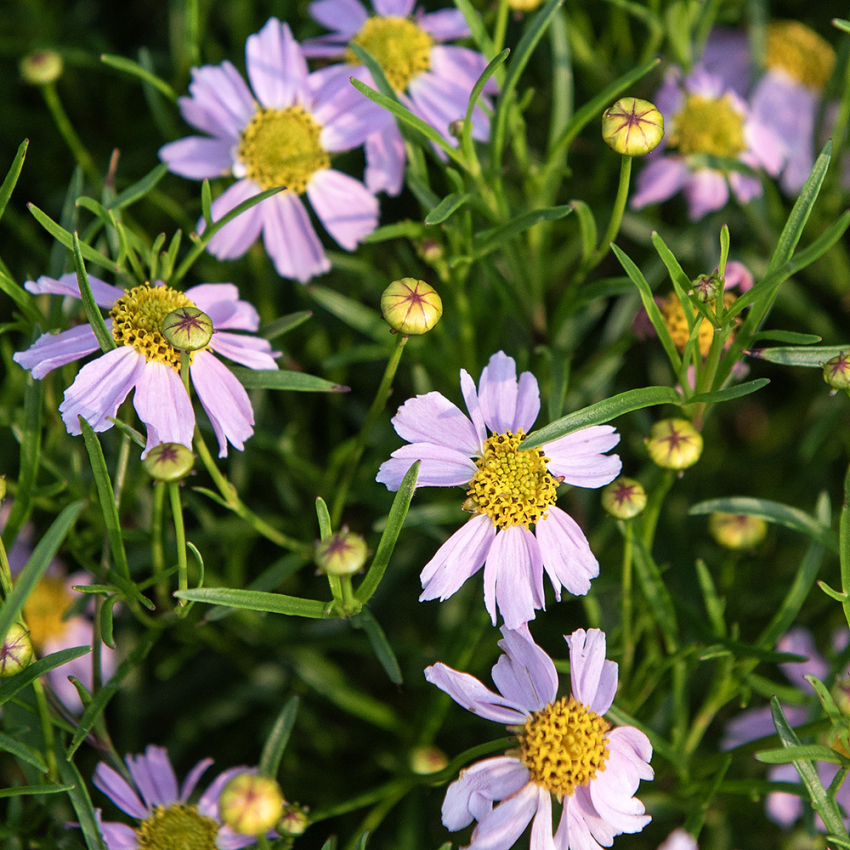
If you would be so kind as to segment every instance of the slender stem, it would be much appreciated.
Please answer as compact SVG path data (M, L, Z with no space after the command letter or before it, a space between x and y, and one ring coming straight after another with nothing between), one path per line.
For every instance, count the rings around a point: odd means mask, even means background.
M676 473L672 470L664 470L661 482L650 492L646 508L642 516L642 541L647 552L651 552L661 508L665 497L675 479Z
M12 590L12 583L11 572L5 545L0 537L0 586L4 598L8 597Z
M163 522L166 488L163 483L156 483L153 489L153 501L151 525L151 559L153 576L160 576L165 571L165 560L163 540ZM158 607L168 610L170 606L167 583L164 579L156 582L155 589Z
M98 185L102 184L102 179L92 158L74 129L61 103L55 83L49 83L40 87L45 101L60 133L79 164L94 183Z
M190 385L190 352L181 350L181 363L180 374L183 384L188 396L191 398Z
M622 638L623 644L622 659L620 669L620 679L628 684L634 657L633 632L633 565L632 561L633 549L633 524L630 519L620 523L624 541L623 547L622 580L621 596L622 604Z
M34 690L45 743L44 753L48 767L48 777L58 782L58 766L55 754L55 735L43 684L40 678L36 678L33 682Z
M346 461L344 474L336 489L331 514L333 528L338 526L348 493L366 444L370 431L385 408L390 395L393 381L405 346L409 337L399 334L395 348L389 359L381 383L350 453Z
M499 3L494 31L493 42L493 56L495 56L503 50L510 7L508 0L499 0Z
M839 552L840 558L840 572L842 590L846 596L843 605L845 617L850 625L850 467L848 467L844 483L844 498L840 520Z
M628 197L632 160L631 156L622 156L618 188L617 194L608 228L597 249L588 260L589 268L593 268L600 263L610 249L610 245L615 239L619 231Z
M168 487L176 538L178 565L178 584L179 590L188 590L188 582L185 530L178 482L168 482ZM177 606L179 610L185 606L185 600L180 599Z

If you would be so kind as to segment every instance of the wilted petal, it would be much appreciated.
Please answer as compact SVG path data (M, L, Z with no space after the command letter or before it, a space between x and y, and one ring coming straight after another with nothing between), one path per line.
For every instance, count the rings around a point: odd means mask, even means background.
M558 675L553 661L540 647L535 644L526 624L513 631L504 626L500 629L504 639L498 642L504 653L492 669L492 679L502 695L530 712L537 711L556 699L558 688Z
M566 512L553 505L548 509L547 517L536 523L535 530L543 564L555 591L556 600L560 601L562 585L569 592L575 595L584 595L589 591L591 580L599 575L599 565L581 528Z
M507 725L523 725L528 715L522 707L488 689L477 679L469 674L454 670L441 663L425 668L425 677L428 682L435 685L448 695L460 706L483 718Z
M150 450L161 443L172 442L191 447L195 423L195 418L191 402L178 372L165 364L151 361L146 364L142 374L136 385L136 391L134 397L134 406L141 420L147 427L147 442L143 456L147 455Z
M442 601L455 593L465 581L477 572L484 563L494 539L498 535L488 516L478 516L468 521L445 542L423 569L421 576L423 591L420 597L420 602L438 598Z
M495 626L497 606L502 615L506 626L512 630L535 618L535 609L543 607L542 566L538 545L533 535L524 526L513 526L497 533L486 559L484 578L485 605Z
M447 790L442 809L442 822L449 830L456 831L470 824L473 819L481 820L492 811L492 803L515 794L528 784L529 777L527 769L517 758L501 756L480 761L462 770L458 779L450 785Z
M538 809L543 795L549 796L548 791L529 782L522 790L500 803L480 822L473 832L470 850L509 850L521 835Z
M580 629L565 637L569 646L571 668L571 690L576 699L601 716L609 709L615 695L617 684L617 663L606 660L606 634L598 629L584 630Z

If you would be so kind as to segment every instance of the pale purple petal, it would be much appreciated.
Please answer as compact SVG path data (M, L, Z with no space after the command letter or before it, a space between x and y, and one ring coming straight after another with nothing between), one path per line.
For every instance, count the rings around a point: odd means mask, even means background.
M735 196L739 203L744 204L763 194L763 187L760 179L735 171L731 171L728 175L729 184ZM740 158L743 160L747 157L743 154Z
M345 54L347 39L340 41L338 36L328 35L302 41L302 51L305 57L312 59L342 59Z
M533 821L530 844L530 850L555 850L552 825L552 809L551 794L543 789L539 789L538 809Z
M165 748L149 745L143 754L132 756L128 755L125 760L131 775L149 809L155 806L168 806L178 801L178 790L176 777Z
M275 18L270 18L259 33L249 36L246 43L246 62L249 79L258 101L265 107L283 109L295 104L309 106L306 101L308 68L300 47L294 38L288 25Z
M564 850L596 850L601 850L599 843L592 837L587 821L587 814L585 810L589 806L591 818L595 815L589 802L586 807L582 806L584 789L580 788L573 796L565 798L561 822L556 837L556 845ZM565 844L563 840L565 835L569 835L569 845Z
M164 363L152 361L146 363L142 374L136 385L136 391L134 397L134 406L141 420L147 426L147 441L143 457L153 448L161 443L172 442L191 448L195 422L195 418L190 399L186 391L179 373Z
M814 689L804 677L808 675L812 675L823 681L829 673L829 665L825 658L817 650L812 633L807 628L796 626L790 629L778 640L776 649L780 652L804 656L807 660L803 662L788 662L780 664L780 668L791 683L798 689L807 693L813 693Z
M630 206L635 209L640 209L648 205L659 203L666 200L679 192L683 187L689 175L687 164L683 158L676 156L663 156L652 161L638 174L637 183L637 189L630 202Z
M160 147L158 154L160 160L166 164L171 172L186 178L195 180L210 179L231 174L233 164L233 142L229 139L211 138L195 136L190 136Z
M749 709L734 717L726 724L720 744L720 749L727 750L775 733L770 706L763 706L758 708ZM783 705L782 708L792 728L804 722L808 714L808 709L802 706L795 706Z
M255 331L259 328L260 320L258 311L250 302L240 299L238 287L231 283L209 283L195 286L185 291L185 295L200 309L209 315L215 330L233 329Z
M256 103L242 76L230 62L224 61L220 66L205 66L192 69L192 81L189 86L190 97L178 98L178 104L182 115L188 124L215 137L228 139L235 143L256 110Z
M564 511L554 505L549 508L546 518L538 521L535 527L535 534L539 545L544 569L548 575L555 591L556 600L560 601L562 585L572 595L584 595L589 591L591 580L599 575L599 564L592 552L584 534L576 522Z
M322 127L318 143L326 150L332 152L346 151L363 145L370 135L395 124L392 114L360 93L350 82L350 77L361 77L370 87L375 87L368 72L343 66L344 70L338 79L331 75L328 83L317 92L313 116Z
M41 275L36 281L27 281L24 285L25 289L34 294L55 294L77 298L81 297L76 273L67 273L56 279ZM88 278L94 299L99 307L111 308L115 301L127 294L123 288L108 284L96 277L89 274Z
M252 836L248 836L234 832L229 826L225 825L220 828L216 837L216 844L217 850L241 850L246 847L252 847L256 846L256 838ZM273 830L267 837L273 838L278 836Z
M726 88L730 88L743 97L749 89L751 78L749 45L747 33L742 29L734 30L726 28L716 27L711 31L700 62L709 72L721 78Z
M280 352L273 352L270 343L266 340L260 337L220 332L216 332L212 336L209 347L218 354L249 368L259 370L278 370L279 366L275 362L275 356L280 356Z
M469 850L509 850L522 834L536 812L544 795L548 797L550 792L529 782L524 788L499 804L480 822L473 832Z
M528 769L515 757L501 756L477 762L461 771L458 779L448 787L442 808L442 822L450 831L456 831L467 826L474 820L483 820L492 810L492 803L515 794L529 783Z
M214 235L208 244L207 249L211 254L219 259L227 260L241 257L257 239L263 226L264 216L269 204L276 198L270 198L249 208L227 224ZM243 202L259 193L261 189L250 180L240 180L227 188L211 205L212 221L217 221ZM197 226L198 232L202 234L205 229L205 221L200 219Z
M432 392L406 400L391 421L397 434L409 443L424 442L439 445L462 452L471 457L480 452L480 442L472 423L455 405L438 392Z
M530 431L539 413L540 407L540 399L538 382L531 372L522 372L519 377L515 416L511 430L515 433L522 428L526 433Z
M493 355L482 371L478 386L478 399L485 424L493 433L502 433L513 429L516 414L518 390L515 360L500 351Z
M753 157L752 167L760 165L772 176L778 175L786 156L789 140L778 137L776 129L755 119L751 119L745 124L744 131L747 146ZM813 134L813 125L810 132Z
M324 169L314 174L307 187L307 195L320 220L332 237L345 249L351 251L355 250L359 242L378 226L379 205L377 200L360 181L333 169Z
M314 276L326 273L331 267L303 204L297 194L286 191L267 200L269 206L264 212L263 236L266 249L280 275L304 283Z
M749 291L753 287L754 283L753 277L747 266L738 261L732 260L727 262L725 272L725 279L726 289L737 288L741 293Z
M142 802L134 790L118 772L101 761L94 771L93 784L111 799L113 803L126 813L135 818L144 819L149 814L149 810Z
M374 193L382 191L393 197L402 191L405 170L406 156L403 139L397 126L393 120L381 131L369 135L365 142L366 169L364 177L367 188Z
M478 443L476 454L481 455L484 450L484 443L487 438L487 431L474 380L464 368L460 370L460 382L462 394L473 425Z
M203 815L217 820L219 815L218 808L218 800L225 785L233 778L238 775L245 773L257 773L256 769L245 766L241 766L228 769L219 774L216 778L208 787L198 801L198 811Z
M64 402L58 407L69 434L79 435L81 431L78 417L84 417L95 432L100 432L113 427L108 417L115 417L119 406L141 377L146 364L145 357L130 346L119 346L87 364L81 369L72 385L64 392Z
M698 850L698 846L695 838L688 832L681 828L676 828L658 848L658 850Z
M463 452L428 443L415 443L399 448L393 452L390 459L381 464L375 480L393 491L397 491L404 476L416 460L421 461L416 487L427 486L460 486L470 482L476 471L475 463Z
M453 145L458 144L449 131L450 125L454 122L465 118L470 92L463 86L450 80L429 72L423 72L412 79L407 90L419 116L437 130ZM489 120L478 106L473 112L473 137L485 141L489 133Z
M616 691L617 683L617 663L606 660L606 634L598 629L583 630L579 629L564 638L569 646L571 668L571 690L574 697L599 715L603 715L610 707Z
M593 842L587 846L595 848L599 846L610 847L613 843L613 839L619 832L612 827L597 811L592 800L589 788L585 786L577 789L571 801L571 814L580 822L583 829L588 830L584 839ZM582 835L581 828L578 835Z
M116 822L104 822L98 818L98 822L101 834L108 850L136 850L139 846L136 831L127 825Z
M308 5L308 13L314 20L328 29L344 35L349 38L359 31L369 16L367 11L358 0L316 0Z
M185 779L181 787L179 798L180 802L186 802L189 798L201 777L204 773L213 763L213 759L207 758L198 762L192 769Z
M436 12L422 14L417 17L417 24L438 42L464 38L470 35L470 30L462 13L456 9L444 9Z
M472 675L454 670L441 663L426 668L424 672L426 680L447 694L460 706L483 718L507 725L523 725L527 718L527 713L522 706L493 692Z
M378 14L385 17L407 17L413 11L415 0L374 0L373 7Z
M767 816L775 823L785 828L789 827L803 815L804 804L801 795L780 791L768 793L765 806ZM771 781L799 783L800 779L792 763L772 766L768 772L768 777Z
M480 53L468 48L453 46L434 46L431 51L431 71L435 74L463 87L467 93L467 102L474 86L483 72L487 64L487 59ZM495 80L492 76L484 87L484 93L494 93L498 90ZM457 16L461 14L454 11Z
M499 644L504 653L492 669L492 678L500 693L505 697L530 712L541 710L549 703L554 702L558 692L558 675L552 659L539 647L535 644L526 624L514 631L503 626L501 630L503 637Z
M550 472L557 477L562 477L568 484L588 488L597 488L612 482L621 471L622 464L618 455L603 455L620 442L620 434L610 425L598 425L576 431L543 446L543 451L550 461L547 465Z
M251 403L243 386L233 374L214 355L207 351L200 351L196 354L190 370L191 378L199 399L211 422L219 444L219 457L226 457L228 440L238 451L244 449L244 443L253 433L254 418Z
M543 569L538 546L535 537L524 526L515 526L497 532L486 559L484 575L485 606L495 626L497 606L506 626L512 630L535 618L535 609L544 607L542 580Z
M627 726L619 726L610 730L607 737L612 756L616 755L621 760L619 769L613 772L616 776L616 782L621 783L628 782L633 790L636 790L640 780L651 780L654 776L654 771L650 764L653 751L651 744L647 736L635 727Z
M725 177L718 172L705 168L701 168L691 174L686 178L683 189L688 204L689 216L692 221L699 220L708 213L720 209L725 206L729 198L729 188Z
M423 591L420 597L420 602L436 598L443 600L454 594L466 580L476 573L484 563L494 539L498 535L488 516L482 515L469 520L446 541L423 569L421 576Z
M77 360L100 349L97 339L89 324L77 326L57 334L44 334L27 350L14 354L12 359L25 369L30 370L35 379L41 379L52 370Z

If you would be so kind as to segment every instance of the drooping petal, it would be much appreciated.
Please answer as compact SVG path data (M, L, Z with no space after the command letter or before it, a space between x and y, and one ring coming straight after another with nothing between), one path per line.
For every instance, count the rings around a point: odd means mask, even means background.
M243 212L216 232L208 244L207 249L213 256L223 260L240 258L257 239L263 226L264 218L271 202L275 200L274 196L251 207ZM242 179L231 185L217 198L211 203L211 214L214 222L219 220L240 204L259 193L261 189L251 181ZM198 232L202 233L206 226L202 218L198 223Z
M279 370L274 358L280 356L280 352L273 352L269 341L259 337L220 332L215 332L212 337L210 343L211 350L235 362L252 369L261 370Z
M405 170L406 156L403 139L397 125L393 121L380 131L370 134L365 142L366 167L364 177L365 184L370 192L377 193L382 191L391 196L397 196L402 190Z
M69 434L77 435L81 433L79 417L85 418L94 431L101 432L113 426L108 417L115 417L119 406L141 377L146 364L145 357L130 346L119 346L87 364L81 369L72 385L64 392L64 402L58 407Z
M549 796L548 791L529 782L524 788L499 804L480 822L473 832L470 850L509 850L521 835L537 811L543 795Z
M166 364L151 361L147 363L137 384L134 396L134 406L141 420L147 427L147 441L143 457L154 447L165 442L172 442L191 447L195 423L195 418L191 403L179 374Z
M593 843L587 845L595 850L600 846L609 847L613 844L613 839L620 832L614 829L597 811L592 801L588 785L577 789L572 799L571 813L581 825L578 831L578 835L584 835L586 840Z
M329 271L331 266L313 227L306 210L299 196L292 192L282 192L264 202L270 205L264 212L263 238L266 249L280 275L305 283L311 278Z
M93 784L111 799L113 803L126 813L135 818L142 819L148 815L149 811L142 802L134 790L118 772L101 761L94 771Z
M685 181L683 188L689 210L689 218L693 221L697 221L710 212L720 209L725 206L729 198L729 189L727 181L723 175L711 169L701 168L689 175Z
M381 464L375 480L393 491L397 491L404 476L416 460L421 460L416 486L459 486L465 484L471 480L476 471L474 463L463 452L430 443L415 443L410 445L403 446L393 452L390 459Z
M215 137L228 139L235 143L256 110L256 104L250 90L239 72L228 60L217 66L206 66L191 69L192 81L189 86L190 97L182 97L177 100L183 119L192 126Z
M307 187L307 194L316 213L332 237L345 249L353 251L364 237L374 231L378 223L379 205L377 200L361 182L334 169L324 169L315 173Z
M617 663L606 660L606 634L598 629L583 630L579 629L565 638L569 646L571 667L571 691L575 698L601 716L609 709L615 695L617 684Z
M623 466L618 455L603 455L620 442L620 436L613 426L605 425L596 425L574 432L545 445L543 449L550 461L547 465L550 472L556 476L563 477L567 484L589 488L596 488L606 485L615 479Z
M67 273L56 279L42 275L35 281L27 281L24 285L25 289L34 294L54 294L80 298L79 284L75 273ZM88 279L96 304L101 307L111 308L116 300L126 294L123 288L111 285L89 274Z
M552 809L551 794L539 788L538 810L533 820L530 845L530 850L555 850L552 825Z
M407 400L398 410L392 421L393 426L400 437L410 443L425 442L443 446L462 452L470 457L479 453L480 443L472 423L455 405L438 392L431 392Z
M454 670L441 663L425 668L425 677L428 682L435 685L448 695L460 706L483 718L507 725L524 724L528 714L520 706L490 690L477 679L469 674Z
M259 328L260 319L258 311L250 302L240 299L238 287L231 283L209 283L195 286L186 290L185 295L200 309L209 315L215 330L233 329L255 331Z
M344 35L349 38L359 31L368 18L368 12L358 0L315 0L308 5L308 13L314 20L328 29Z
M504 653L492 669L492 678L500 693L506 698L521 706L528 712L538 711L556 699L558 688L558 676L553 660L533 641L526 623L518 629L512 630L503 625L501 632L504 638L498 642Z
M467 826L474 820L481 820L492 811L492 803L515 794L528 784L529 777L527 768L516 758L507 756L501 756L477 762L462 770L458 779L448 787L442 808L442 819L444 826L451 831L456 831Z
M430 35L436 42L440 42L464 38L470 35L470 30L462 13L456 9L443 9L436 12L418 15L417 24Z
M544 607L542 580L543 569L538 546L533 534L523 526L513 526L497 533L486 559L484 575L485 606L495 626L497 607L502 616L508 629L516 629L535 617L535 609Z
M246 64L249 78L256 97L264 107L282 109L296 104L305 106L306 84L308 73L307 64L300 47L294 38L288 24L282 23L276 18L270 18L259 33L249 36L246 43Z
M14 354L12 359L25 369L30 370L35 379L41 379L51 371L96 351L100 348L91 326L86 324L77 326L57 334L44 334L27 350Z
M201 777L205 772L213 763L213 759L207 758L198 762L192 769L186 777L181 787L179 798L180 802L186 802L189 798Z
M114 822L103 822L100 816L99 808L96 812L98 816L98 825L103 839L108 850L138 850L139 845L136 831L127 825L122 823Z
M640 209L652 204L657 204L668 199L679 192L684 186L689 174L688 166L684 159L678 156L661 156L648 164L638 175L637 182L637 190L630 200L630 206L634 209Z
M168 165L170 171L188 179L203 180L229 175L232 171L233 159L232 153L233 145L232 140L194 136L190 136L162 146L159 150L158 154L161 161Z
M146 804L151 809L155 806L168 806L178 801L178 789L176 777L165 748L149 745L143 754L135 756L128 755L125 760L130 773Z
M573 595L584 595L589 591L591 580L599 575L599 564L592 552L585 536L578 524L564 511L554 505L549 508L546 518L536 522L535 533L541 553L543 565L555 591L556 600L560 601L562 586Z
M466 580L476 573L484 563L494 539L498 535L488 516L478 516L468 521L447 540L423 569L421 576L423 591L420 597L420 602L438 598L442 601L454 594Z

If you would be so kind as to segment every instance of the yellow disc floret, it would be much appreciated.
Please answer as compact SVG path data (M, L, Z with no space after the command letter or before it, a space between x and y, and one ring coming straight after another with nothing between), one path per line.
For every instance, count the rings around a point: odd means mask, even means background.
M432 37L422 28L406 18L391 16L369 18L352 41L370 53L380 65L393 89L399 92L404 91L412 80L420 74L429 70L431 65L430 52L434 43ZM362 64L349 47L345 54L345 60L350 64Z
M662 299L659 306L671 337L679 353L683 353L689 338L688 322L682 305L675 292ZM699 348L702 357L707 357L716 330L708 319L702 317L697 337ZM735 298L732 293L725 293L724 302L727 308L734 302Z
M24 604L22 612L33 643L37 650L41 650L48 639L57 639L63 636L68 626L67 622L62 617L74 601L66 589L64 581L60 578L48 576L41 579Z
M153 287L145 284L133 288L115 302L110 312L113 323L112 334L117 344L132 346L149 361L164 363L179 371L182 354L166 340L161 331L163 320L170 313L179 308L196 305L180 291L165 286Z
M283 186L289 191L299 194L304 192L313 174L330 166L330 155L320 143L321 125L300 106L291 106L284 109L259 108L243 131L238 150L238 157L246 168L246 177L265 189Z
M154 807L153 814L142 822L136 831L139 850L217 850L216 838L219 827L215 820L199 813L196 806L178 803L167 807L159 806Z
M768 69L785 71L793 80L822 93L833 71L836 57L834 49L824 38L806 26L796 21L779 21L768 25L765 61Z
M529 770L531 782L563 798L572 796L576 788L587 785L601 772L605 770L609 752L606 734L610 727L607 721L572 697L564 697L531 715L526 722L520 738L520 760Z
M683 108L674 116L668 142L671 148L676 148L683 154L699 153L725 157L735 157L746 149L744 134L744 116L735 107L729 94L717 98L694 94L686 98Z
M540 449L519 452L519 445L526 437L520 428L516 435L509 431L502 434L495 434L486 440L484 454L476 463L478 469L471 481L467 493L476 512L487 514L496 526L504 528L520 525L528 526L546 518L548 509L556 500L556 492L559 481L547 471L546 464L549 460Z

